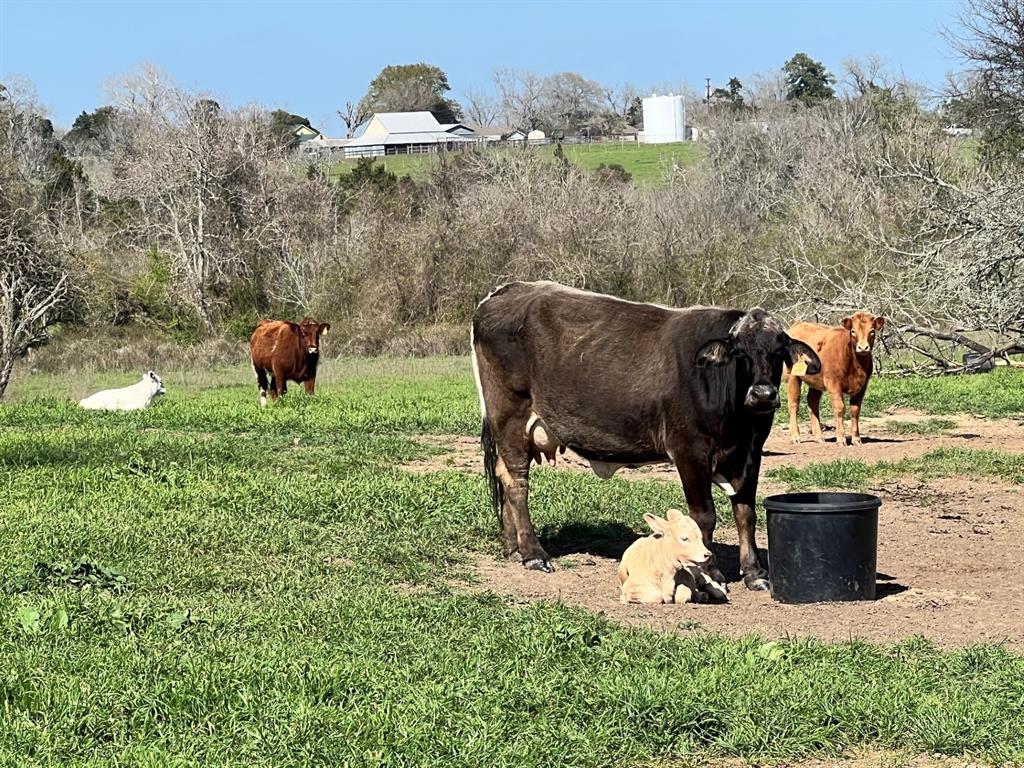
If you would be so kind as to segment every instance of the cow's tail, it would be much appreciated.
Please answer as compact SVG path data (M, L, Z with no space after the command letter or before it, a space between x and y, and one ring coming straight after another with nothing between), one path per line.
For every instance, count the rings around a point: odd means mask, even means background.
M484 455L484 468L490 493L492 506L498 521L499 527L503 525L502 513L504 498L504 490L497 474L497 466L498 456L496 444L487 419L485 417L482 422L481 443Z

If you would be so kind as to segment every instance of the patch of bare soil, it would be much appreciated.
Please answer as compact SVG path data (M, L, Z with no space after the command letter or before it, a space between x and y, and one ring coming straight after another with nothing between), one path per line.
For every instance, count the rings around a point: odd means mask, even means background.
M738 580L737 551L733 529L720 529L715 553L731 585L728 604L626 605L619 603L618 560L605 544L601 555L590 552L586 541L564 545L553 575L524 570L520 564L483 558L475 569L482 588L507 596L510 604L557 600L603 614L621 623L679 632L707 631L735 636L757 633L767 637L812 636L831 641L861 638L881 643L920 634L947 648L983 642L1001 642L1018 649L1024 649L1024 586L1017 563L1024 532L1024 490L961 479L922 484L890 483L873 489L883 500L879 521L877 600L871 601L786 606L772 600L768 593L747 591ZM765 533L758 531L759 544L765 544ZM618 549L624 549L631 541L626 538Z
M862 419L861 428L863 443L858 446L837 444L834 431L825 432L825 443L809 441L807 424L801 424L804 442L792 444L786 426L775 426L765 446L761 472L784 466L802 467L811 463L835 460L839 458L858 459L870 462L917 457L936 449L954 447L1024 453L1024 425L1011 419L982 419L969 416L949 416L958 426L938 434L896 434L886 430L886 423L898 421L926 421L931 416L908 409L901 409L876 418ZM430 472L453 469L471 472L482 472L482 455L477 438L453 435L425 436L423 441L446 449L446 453L408 464L405 468L415 472ZM668 463L621 470L617 476L678 481L675 468ZM557 458L555 467L590 472L590 464L569 450Z

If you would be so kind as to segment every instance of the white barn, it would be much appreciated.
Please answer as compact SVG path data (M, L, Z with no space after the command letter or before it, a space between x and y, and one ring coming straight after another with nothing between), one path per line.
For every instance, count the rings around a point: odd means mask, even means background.
M414 112L375 113L357 136L347 141L344 147L345 157L351 157L425 153L454 148L459 145L476 143L476 138L472 129L462 123L440 124L429 111Z

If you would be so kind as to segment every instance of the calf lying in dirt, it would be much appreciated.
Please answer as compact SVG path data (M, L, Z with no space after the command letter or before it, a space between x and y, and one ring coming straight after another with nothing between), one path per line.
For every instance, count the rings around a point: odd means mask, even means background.
M694 520L675 509L669 509L666 520L648 513L643 516L655 534L636 540L624 553L618 572L621 585L621 600L625 603L664 603L707 602L709 598L726 599L726 591L723 585L711 580L699 566L710 561L711 552L704 546L700 529Z
M163 395L166 391L159 376L152 371L148 371L138 383L127 387L102 391L94 394L80 401L79 405L83 408L89 410L124 411L142 410L148 407L157 396Z

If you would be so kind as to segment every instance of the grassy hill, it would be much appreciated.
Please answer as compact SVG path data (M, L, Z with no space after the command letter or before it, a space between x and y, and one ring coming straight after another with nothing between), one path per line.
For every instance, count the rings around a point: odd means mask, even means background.
M653 145L629 143L609 143L605 144L565 144L562 148L567 159L587 170L594 170L602 164L619 164L632 175L635 183L640 186L657 185L663 182L667 172L673 165L688 166L696 164L702 156L701 147L692 143L681 143ZM378 158L385 168L399 176L407 175L416 180L422 179L429 175L436 163L436 155L396 155ZM331 171L332 179L347 173L356 165L356 160L341 160L333 166ZM530 150L553 157L555 145L538 146ZM509 150L503 148L488 150L498 152Z

